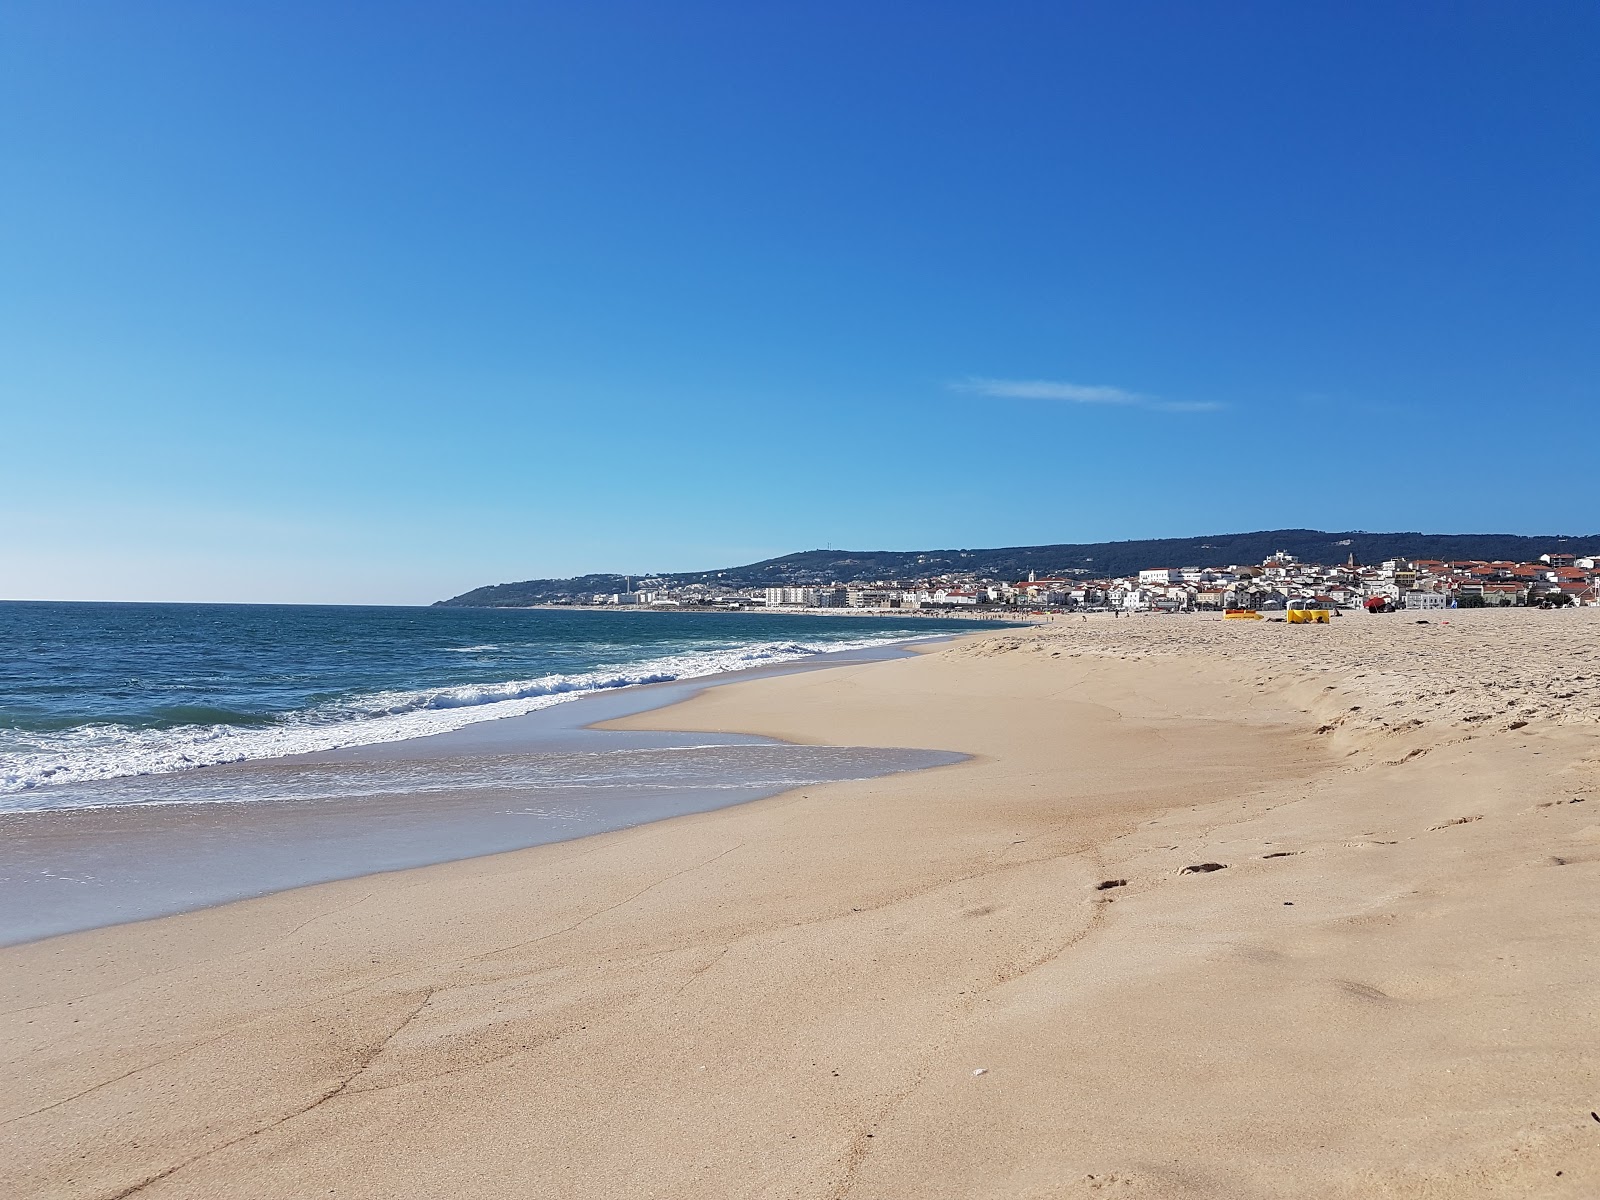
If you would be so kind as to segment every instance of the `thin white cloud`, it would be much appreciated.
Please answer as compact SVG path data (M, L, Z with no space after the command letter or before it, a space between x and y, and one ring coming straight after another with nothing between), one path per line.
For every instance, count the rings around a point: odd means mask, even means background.
M1197 401L1167 401L1155 396L1106 385L1083 385L1061 381L1039 380L1008 380L974 377L952 385L956 390L998 398L1025 400L1047 400L1089 405L1117 406L1172 413L1195 413L1220 411L1224 406L1218 403Z

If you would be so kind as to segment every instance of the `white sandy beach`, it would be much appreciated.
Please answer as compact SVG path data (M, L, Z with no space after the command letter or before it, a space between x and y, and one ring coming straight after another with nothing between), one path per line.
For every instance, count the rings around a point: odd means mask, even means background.
M1592 1196L1600 1193L1600 953L1600 610L1341 617L1329 627L1229 622L1203 616L1072 622L972 636L908 659L747 682L628 720L639 727L757 732L794 741L964 750L970 761L931 771L826 787L563 844L329 885L6 949L3 1194L24 1197L973 1197Z

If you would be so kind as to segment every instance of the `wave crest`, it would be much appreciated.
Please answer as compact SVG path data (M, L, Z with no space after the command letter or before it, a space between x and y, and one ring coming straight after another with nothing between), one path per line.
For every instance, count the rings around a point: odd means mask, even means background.
M406 739L451 731L476 722L520 715L601 690L694 678L750 668L753 664L798 661L821 654L871 648L911 640L902 635L838 642L775 642L667 656L570 675L553 674L531 679L357 695L280 717L265 725L215 721L156 729L114 724L89 724L37 736L32 749L0 754L0 796L29 792L44 786L184 771L205 766L287 756ZM0 810L19 807L0 800Z

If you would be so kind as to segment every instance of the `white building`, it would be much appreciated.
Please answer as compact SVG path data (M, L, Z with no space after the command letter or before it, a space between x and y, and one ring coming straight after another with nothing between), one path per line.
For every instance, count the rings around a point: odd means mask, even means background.
M801 606L805 605L805 589L790 587L770 587L765 589L763 594L766 605L772 607Z
M1407 591L1403 598L1403 607L1408 610L1429 610L1446 609L1450 603L1448 597L1442 593L1418 591Z

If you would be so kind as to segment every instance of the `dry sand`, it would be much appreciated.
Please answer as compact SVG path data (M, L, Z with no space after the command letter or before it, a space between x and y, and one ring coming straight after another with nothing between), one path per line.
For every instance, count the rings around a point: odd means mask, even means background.
M6 1070L0 1195L95 1197L565 1197L1600 1196L1600 947L1600 611L1347 616L1324 628L1187 617L1072 622L970 638L909 660L773 678L720 689L632 724L769 733L794 740L964 749L973 760L930 772L825 787L567 844L330 885L3 950Z

